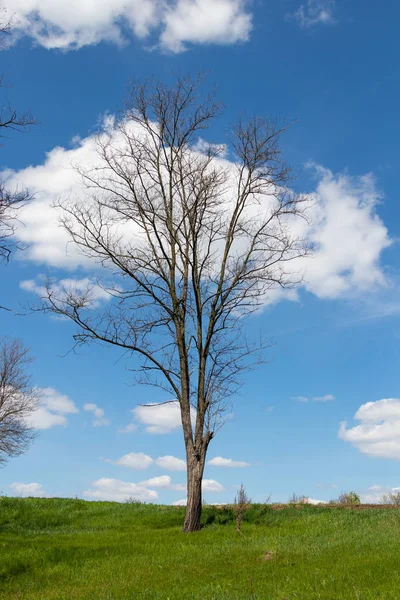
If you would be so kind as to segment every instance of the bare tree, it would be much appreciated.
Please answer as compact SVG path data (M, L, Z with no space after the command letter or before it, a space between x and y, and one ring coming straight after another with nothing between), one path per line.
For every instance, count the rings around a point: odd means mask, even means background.
M8 262L13 248L17 247L22 248L14 238L16 231L16 227L19 221L18 219L19 211L24 204L29 200L29 193L26 191L11 191L7 189L3 182L0 181L0 258Z
M0 340L0 466L4 464L9 458L19 455L25 451L35 436L35 433L26 420L37 409L38 395L31 383L27 368L31 361L28 350L18 341Z
M99 312L93 299L93 289L63 289L49 281L42 309L68 317L80 327L74 338L78 344L93 340L113 345L139 358L135 367L140 382L157 386L168 393L171 401L179 401L187 463L187 503L184 532L199 530L202 502L202 481L207 450L210 442L229 414L231 398L241 384L243 373L259 362L264 343L248 344L243 331L243 317L259 309L272 290L294 286L300 279L289 267L290 263L307 252L306 244L292 233L292 222L304 215L308 199L292 192L287 186L290 173L282 159L278 143L283 129L275 121L258 118L243 119L233 129L228 142L233 161L225 160L226 147L206 144L198 137L221 112L213 94L203 94L202 79L179 78L173 87L151 81L143 85L133 83L124 110L109 132L98 135L98 164L78 167L87 189L84 198L57 202L63 211L62 224L80 250L100 263L114 279L113 285L106 286L112 298L106 309Z
M384 494L383 494L380 500L380 503L385 505L400 506L400 491L393 490L389 492Z
M248 495L245 487L242 483L235 496L233 508L236 513L236 532L241 533L243 519L246 512L251 506L251 500Z

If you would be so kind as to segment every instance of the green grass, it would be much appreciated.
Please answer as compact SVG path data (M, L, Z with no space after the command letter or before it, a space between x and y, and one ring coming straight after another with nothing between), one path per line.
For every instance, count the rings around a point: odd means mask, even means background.
M323 600L398 600L400 596L400 511L375 509L357 510L330 507L290 506L279 509L254 504L246 515L242 535L236 534L233 514L229 508L206 507L203 516L204 528L199 532L191 535L180 533L185 509L163 506L123 504L62 499L20 499L0 498L0 599L55 600L202 599Z

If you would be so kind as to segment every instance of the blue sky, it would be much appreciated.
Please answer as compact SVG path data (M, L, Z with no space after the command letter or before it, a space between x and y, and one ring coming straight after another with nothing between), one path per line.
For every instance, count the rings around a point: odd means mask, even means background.
M36 196L23 215L25 226L17 232L29 248L1 267L1 303L15 308L34 299L31 291L40 286L40 276L49 273L57 279L90 277L90 268L68 253L49 204L69 189L69 162L89 156L95 130L120 107L130 78L156 77L168 82L177 74L207 71L226 107L223 118L207 134L208 141L221 142L229 125L243 112L298 119L282 140L286 158L299 174L296 190L312 193L321 205L312 233L318 249L306 268L305 282L294 300L275 302L247 323L250 334L263 330L275 343L268 352L269 363L248 375L240 395L235 400L232 418L210 445L209 458L222 457L248 466L220 461L206 467L205 499L210 502L230 502L242 481L253 500L287 500L292 492L327 501L343 490L355 489L367 500L378 499L383 491L400 486L400 389L399 385L400 331L399 258L400 214L397 183L400 133L399 107L398 26L400 8L393 0L382 4L374 0L301 1L183 0L167 3L168 11L156 0L103 1L100 7L91 1L7 0L5 4L18 23L11 46L2 51L2 70L13 87L2 90L2 98L22 110L30 107L40 123L28 133L10 135L0 152L1 168L11 184L26 184ZM46 390L44 407L35 420L40 434L28 453L9 462L0 473L0 490L5 494L34 494L122 500L128 495L169 503L184 499L182 463L161 457L184 458L182 434L173 411L149 417L137 405L158 401L157 390L135 386L124 359L112 349L93 345L71 354L73 326L42 314L19 317L0 311L1 334L23 338L36 358L32 371L35 385Z

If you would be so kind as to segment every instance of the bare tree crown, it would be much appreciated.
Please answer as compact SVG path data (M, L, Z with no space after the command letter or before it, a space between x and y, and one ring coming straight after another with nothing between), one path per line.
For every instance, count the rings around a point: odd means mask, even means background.
M28 372L28 368L31 361L28 350L19 341L3 339L0 343L0 466L13 456L17 456L25 451L35 436L35 432L28 423L29 416L38 408L38 394L32 386Z
M117 276L117 284L108 288L114 300L102 314L86 310L91 304L90 291L65 290L62 295L49 284L47 292L48 308L69 317L81 327L75 339L82 342L92 339L104 341L140 355L142 381L161 386L178 399L185 415L188 436L199 444L215 432L230 396L238 388L240 372L249 366L249 357L255 349L246 343L242 329L242 316L258 308L272 289L296 285L298 278L288 264L308 251L304 242L293 235L291 221L305 215L308 198L293 193L287 186L290 171L282 161L278 141L283 130L273 121L254 118L240 121L233 130L227 147L207 144L198 137L219 114L220 108L212 94L198 98L200 82L182 78L171 88L153 82L143 85L133 85L124 112L106 134L99 134L97 141L99 162L91 167L77 166L86 186L86 199L59 203L63 213L62 224L78 247ZM194 432L189 419L190 404L198 415ZM228 160L224 154L230 151L234 160Z

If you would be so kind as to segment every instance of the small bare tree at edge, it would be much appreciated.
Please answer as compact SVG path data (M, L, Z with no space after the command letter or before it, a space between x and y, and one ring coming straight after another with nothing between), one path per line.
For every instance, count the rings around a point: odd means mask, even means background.
M248 497L245 486L242 483L235 497L234 504L234 510L236 514L236 531L241 534L242 523L245 512L247 511L251 504L251 499Z
M39 399L37 391L32 387L28 371L28 366L32 361L26 348L17 340L1 339L0 344L0 466L4 465L9 458L19 455L25 451L35 436L35 430L30 426L28 419L37 408Z

